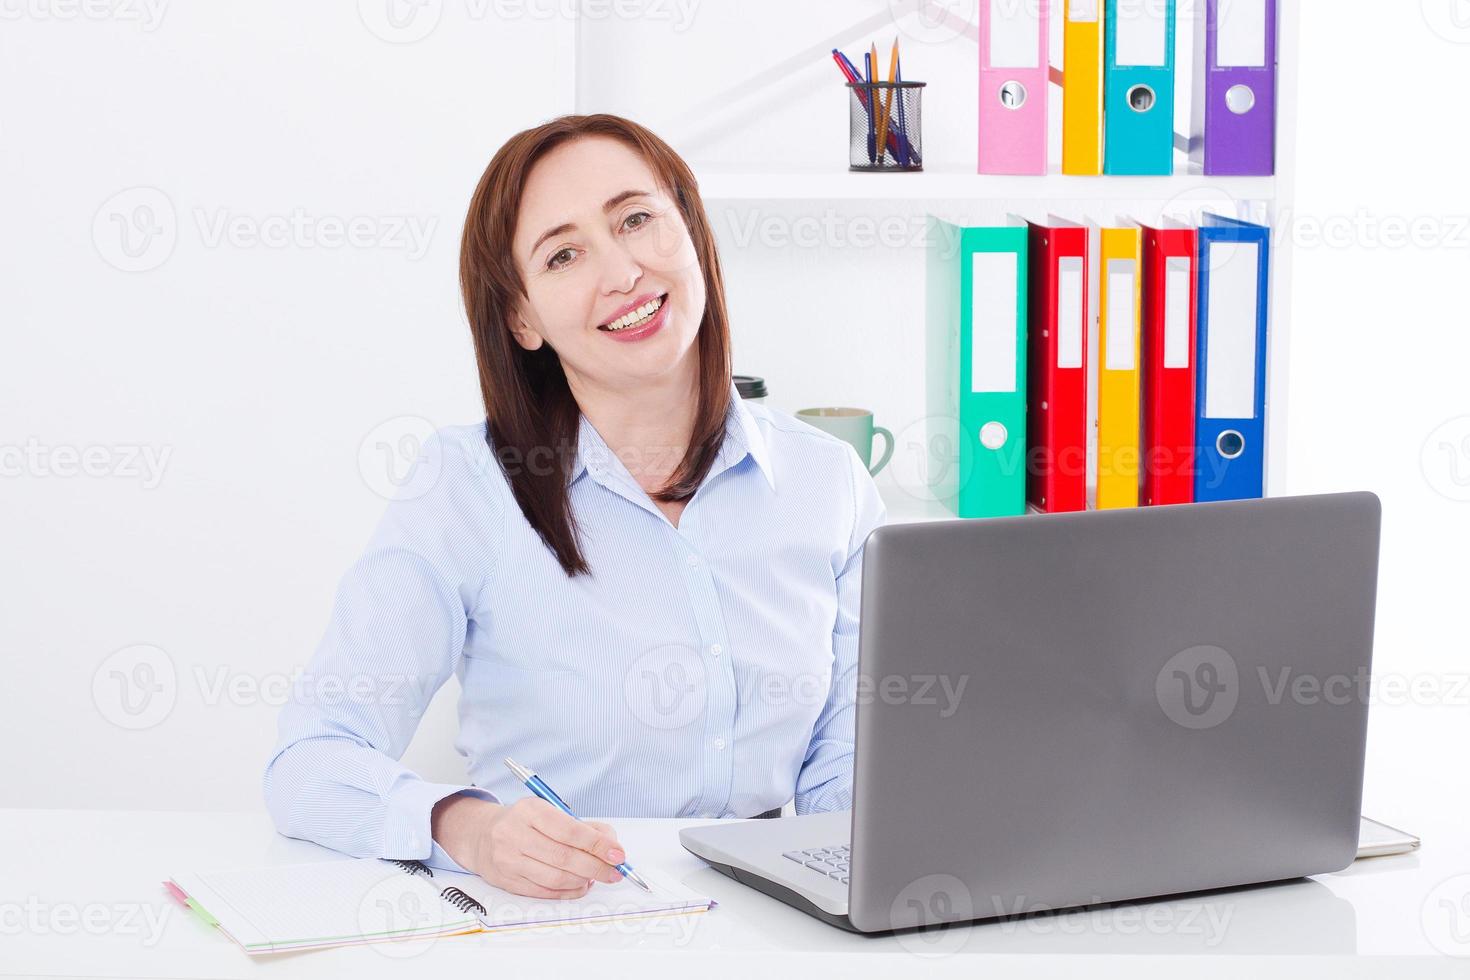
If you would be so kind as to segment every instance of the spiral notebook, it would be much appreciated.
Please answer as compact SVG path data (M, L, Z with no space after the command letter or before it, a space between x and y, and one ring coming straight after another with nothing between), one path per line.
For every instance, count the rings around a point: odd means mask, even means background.
M646 916L703 913L716 903L653 871L638 869L654 890L647 893L626 879L616 884L595 883L584 897L573 900L535 900L496 888L475 875L430 868L419 862L365 858L240 870L174 875L165 888L251 955L384 941L421 940L444 936Z

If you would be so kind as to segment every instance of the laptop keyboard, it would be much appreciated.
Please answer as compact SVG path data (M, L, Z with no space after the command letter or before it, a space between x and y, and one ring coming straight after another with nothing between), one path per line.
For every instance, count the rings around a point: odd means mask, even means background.
M849 880L850 846L845 845L833 847L822 847L785 852L784 856L842 884L847 884Z

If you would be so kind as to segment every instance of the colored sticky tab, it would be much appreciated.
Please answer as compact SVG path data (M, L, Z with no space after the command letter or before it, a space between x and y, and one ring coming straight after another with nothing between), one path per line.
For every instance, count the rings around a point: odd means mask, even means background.
M191 898L186 898L186 904L192 910L207 924L216 927L220 924L216 919L195 900Z

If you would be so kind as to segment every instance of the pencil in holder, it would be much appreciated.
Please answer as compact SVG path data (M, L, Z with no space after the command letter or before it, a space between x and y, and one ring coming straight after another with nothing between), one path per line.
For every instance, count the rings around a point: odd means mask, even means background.
M848 83L850 111L850 170L873 172L922 171L922 95L926 82L894 82ZM886 130L886 139L878 140L878 129L880 125Z

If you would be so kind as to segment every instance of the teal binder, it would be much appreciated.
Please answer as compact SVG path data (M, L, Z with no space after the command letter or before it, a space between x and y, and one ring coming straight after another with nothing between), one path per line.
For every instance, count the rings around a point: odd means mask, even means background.
M960 518L1018 516L1025 513L1028 240L1026 227L963 227L929 214L927 220L926 280L928 437L928 477L932 493Z
M1174 151L1176 0L1107 0L1105 13L1104 150L1104 173L1112 175L1168 175L1173 173Z

